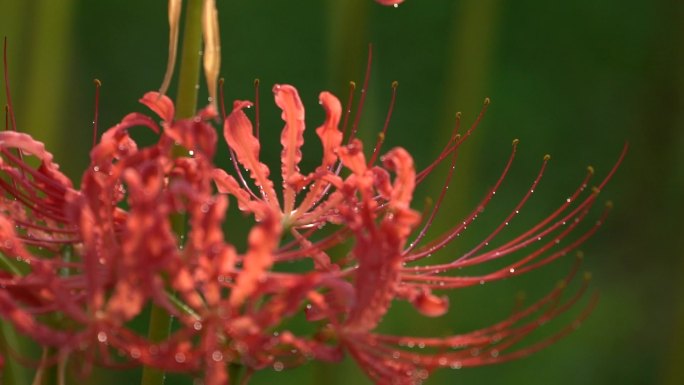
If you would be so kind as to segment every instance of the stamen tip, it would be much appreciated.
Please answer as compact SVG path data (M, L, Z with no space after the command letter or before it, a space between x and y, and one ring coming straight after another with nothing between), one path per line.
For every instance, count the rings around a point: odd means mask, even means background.
M102 83L99 79L95 78L94 77L93 82L96 86L97 87L101 87Z
M608 209L612 209L614 206L613 202L610 200L609 200L605 202L605 207Z
M354 90L356 87L356 83L354 81L350 81L349 84L351 89Z
M592 278L592 273L587 271L588 272L584 272L583 277L584 281L590 281Z
M513 140L512 143L513 146L517 146L519 144L520 140L516 138L516 139Z
M545 154L543 158L545 162L546 161L549 161L551 159L551 155L549 154Z
M462 116L462 111L461 113L460 111L456 113L456 119L459 120L460 120Z
M391 82L393 83L391 84L393 89L396 89L398 87L399 83L399 82L395 80L396 81Z
M222 87L225 81L225 80L222 76L220 79L219 77L218 84L218 85Z
M487 96L484 100L484 105L489 105L491 103L491 99L488 97Z
M592 167L591 165L587 167L587 171L591 174L594 174L595 170L594 171L593 165Z
M255 78L254 81L254 86L259 86L260 83L260 79L259 78Z
M597 194L597 196L600 192L600 188L596 186L593 186L592 188L592 192L593 194Z

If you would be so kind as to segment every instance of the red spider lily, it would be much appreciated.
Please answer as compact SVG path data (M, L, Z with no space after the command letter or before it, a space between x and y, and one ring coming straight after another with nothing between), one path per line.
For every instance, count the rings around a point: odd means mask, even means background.
M415 264L455 240L477 217L492 198L503 181L514 158L518 141L513 142L513 152L500 178L474 211L450 230L422 246L418 246L430 227L443 199L446 185L432 212L427 215L424 226L418 230L420 215L410 208L414 188L439 163L451 156L455 162L456 150L472 132L477 122L462 137L455 133L435 162L419 173L415 171L412 158L404 149L392 149L383 158L384 167L372 166L378 146L370 162L366 161L360 140L352 139L345 146L335 124L339 119L339 102L329 94L321 93L320 101L327 114L325 123L316 130L324 146L323 164L304 177L298 170L304 127L303 107L295 89L289 86L276 86L273 91L285 124L281 137L282 153L283 206L279 201L267 166L259 161L259 142L243 109L251 103L239 101L225 121L224 134L239 163L247 170L261 195L253 192L238 169L242 184L222 170L214 171L219 190L235 196L242 211L253 213L257 221L268 214L281 220L285 229L289 229L294 241L278 250L269 264L300 259L313 261L314 270L352 284L344 290L309 293L308 313L310 320L327 320L328 335L339 341L356 359L369 376L379 383L419 383L435 368L473 366L508 360L529 354L540 349L571 330L566 328L554 337L515 351L515 344L542 323L564 312L579 298L585 287L575 296L565 302L560 299L565 287L575 274L575 269L547 296L496 325L466 334L437 338L418 338L380 335L373 332L395 299L407 299L422 313L431 317L443 315L448 309L448 299L431 294L433 290L454 289L511 277L545 265L575 249L596 231L603 221L607 210L593 227L573 238L569 239L595 202L599 191L607 183L624 155L624 150L614 169L588 194L582 194L593 173L591 169L576 191L557 209L530 229L495 247L488 247L526 203L541 179L550 157L546 156L539 172L528 191L507 217L477 246L449 263L421 265ZM461 268L504 258L524 248L528 249L526 255L491 273L479 276L446 275ZM353 239L353 246L346 256L335 259L327 251L348 239ZM323 224L342 225L334 232L321 237L315 236ZM429 347L434 351L430 354L406 351L405 346ZM340 165L349 170L350 176L342 178ZM309 187L303 198L297 200L297 194ZM293 202L302 202L298 208Z
M75 354L89 365L144 365L170 371L204 373L207 385L224 384L228 379L227 364L240 364L252 372L269 366L279 370L312 360L339 361L348 352L377 384L417 384L439 367L459 368L501 362L533 353L571 331L589 312L591 305L573 323L550 338L520 348L519 342L541 325L569 309L585 291L586 284L571 298L563 300L564 289L576 274L577 266L547 295L496 324L464 334L432 337L395 336L378 333L378 324L397 300L406 300L427 317L443 316L449 309L446 291L516 276L549 263L574 250L599 228L607 212L589 229L579 228L623 157L594 190L586 191L593 169L561 206L529 229L503 242L497 238L525 205L545 172L548 156L527 192L495 229L472 249L446 263L426 263L426 258L458 238L482 212L503 182L517 150L517 140L502 174L474 211L448 231L424 241L445 195L459 147L473 131L480 119L461 136L455 131L439 156L423 170L417 172L411 155L397 147L378 157L385 129L368 160L354 130L344 139L348 118L336 97L324 91L319 98L327 116L316 132L323 146L322 164L308 174L299 170L304 134L304 108L295 87L277 84L272 90L285 125L281 133L282 193L278 193L267 165L260 161L260 141L244 110L251 102L237 101L231 113L223 118L223 132L236 168L235 176L213 166L217 135L212 124L218 114L211 105L189 119L176 120L172 100L152 91L140 100L162 119L161 127L149 116L134 112L106 132L90 153L91 163L76 191L41 144L23 133L0 132L0 189L0 246L5 267L0 274L0 315L43 346L55 348L56 356L43 359L43 366ZM445 185L433 209L423 215L411 207L414 190L436 166L450 158L452 163ZM177 320L172 334L165 340L155 343L128 327L150 304L163 309ZM223 226L231 195L242 212L255 217L244 253L225 240ZM479 276L463 276L460 269L525 253L504 266ZM140 126L160 134L158 142L140 149L127 131ZM297 334L287 328L288 319L304 311L314 332ZM310 267L304 272L288 272L287 265L298 260ZM179 223L188 229L179 233Z

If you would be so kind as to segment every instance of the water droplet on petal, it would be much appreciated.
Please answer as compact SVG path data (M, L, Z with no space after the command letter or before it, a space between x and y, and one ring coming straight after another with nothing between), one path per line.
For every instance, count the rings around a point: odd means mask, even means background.
M217 362L219 362L223 360L223 356L222 352L221 352L217 350L212 353L212 359Z

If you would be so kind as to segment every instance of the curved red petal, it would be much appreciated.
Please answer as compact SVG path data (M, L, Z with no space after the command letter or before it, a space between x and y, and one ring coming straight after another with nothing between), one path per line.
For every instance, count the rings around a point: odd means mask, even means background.
M148 92L138 101L145 105L153 111L166 122L172 122L174 118L175 114L175 108L172 101L168 96L152 91L153 92Z
M269 167L259 161L260 143L258 139L253 135L253 128L250 121L242 110L251 106L251 103L246 101L236 101L234 105L234 109L225 121L224 128L224 136L228 144L235 152L238 160L243 167L249 171L252 178L260 189L265 201L274 208L280 207L274 187L273 183L269 178L270 172Z
M340 101L332 94L328 92L322 92L319 96L319 100L326 113L326 118L324 123L315 130L322 143L323 147L323 157L322 166L327 168L333 165L337 160L337 151L341 144L344 136L338 127L340 120L342 109Z
M305 113L303 105L296 89L289 85L274 85L273 90L276 104L282 111L281 117L286 124L281 133L281 144L283 148L281 154L281 168L283 180L284 202L284 212L287 214L293 211L296 191L293 189L293 185L304 177L300 174L298 165L302 158L301 148L304 142L303 134L305 129Z

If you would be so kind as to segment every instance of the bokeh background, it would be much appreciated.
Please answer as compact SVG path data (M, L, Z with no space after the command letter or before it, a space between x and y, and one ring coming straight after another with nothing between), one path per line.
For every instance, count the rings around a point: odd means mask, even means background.
M457 175L437 224L443 228L468 212L496 179L510 151L510 140L520 138L519 156L509 178L491 206L492 221L484 219L467 234L474 243L522 197L546 152L553 156L545 178L520 220L519 230L559 204L582 178L587 165L593 165L601 177L612 167L625 141L632 146L626 159L600 199L613 201L616 206L604 228L582 248L587 256L583 268L594 272L590 291L601 294L598 306L579 330L540 353L524 359L495 366L438 371L427 384L684 384L684 236L683 229L684 149L684 3L678 0L588 0L566 1L520 0L408 0L397 9L382 7L369 0L253 0L247 1L217 0L221 24L223 70L228 100L253 98L252 79L262 80L262 136L270 162L277 161L279 115L267 92L273 83L296 84L307 108L309 127L316 127L323 116L317 105L318 92L326 89L346 98L349 81L362 82L369 43L374 44L370 86L360 135L370 141L381 128L391 94L391 81L399 81L398 97L387 143L408 147L419 165L426 165L448 137L456 111L462 111L464 124L474 121L486 96L493 100L485 119L460 154ZM100 110L100 127L109 127L130 111L143 111L136 98L160 85L167 56L166 1L0 0L0 35L8 37L9 76L19 130L46 142L67 174L78 180L88 160L94 101L93 78L103 82ZM452 312L438 320L426 320L401 311L387 318L385 329L415 334L461 332L492 323L509 313L521 289L532 299L540 297L567 272L572 260L560 261L527 276L460 291L452 296ZM311 364L286 373L264 372L254 377L254 384L360 384L369 383L351 361L338 365ZM444 173L440 171L417 193L416 207L421 208L424 197L437 197ZM450 259L468 246L468 239L442 252L438 258ZM110 383L135 382L139 373L132 371ZM564 322L570 322L588 301L584 299ZM303 168L314 167L319 156L315 154ZM549 327L551 331L563 327L563 318ZM225 146L216 159L225 165ZM91 383L106 383L102 374ZM171 384L188 379L171 377ZM317 143L304 148L316 152Z

